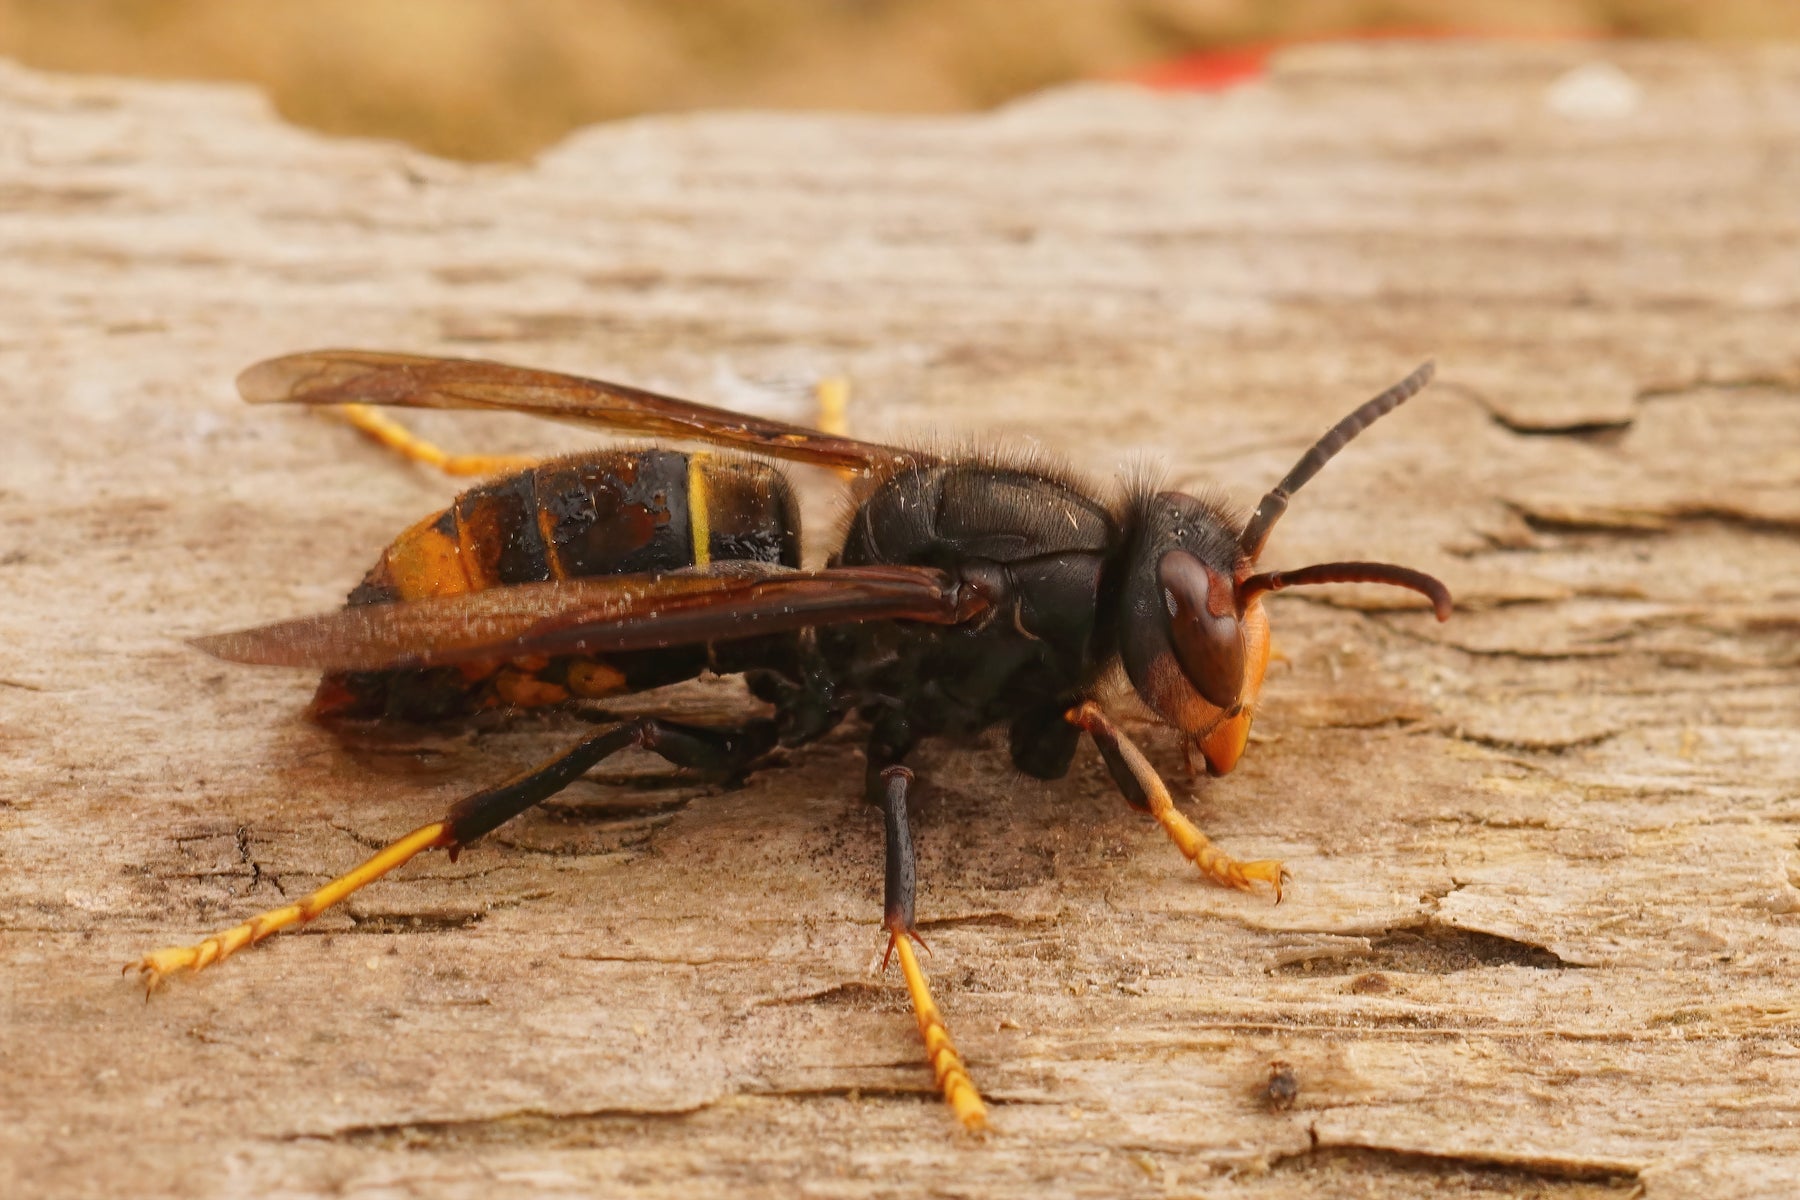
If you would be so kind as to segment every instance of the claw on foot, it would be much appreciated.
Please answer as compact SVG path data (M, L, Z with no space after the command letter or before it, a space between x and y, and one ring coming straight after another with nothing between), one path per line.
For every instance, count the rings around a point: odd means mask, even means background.
M212 945L210 941L193 946L165 948L145 955L137 961L125 964L121 973L128 973L136 969L145 988L146 998L160 987L168 976L185 968L197 970L202 959ZM218 957L214 950L206 961L213 961Z
M188 946L167 947L145 955L136 962L125 965L124 972L137 969L149 995L171 975L182 970L199 971L286 926L307 919L299 905L291 905L274 911Z
M141 974L152 977L153 982L157 982L169 975L183 969L199 969L220 957L216 942L210 939L196 945L181 947L169 947L147 954L135 963L127 964L124 970L128 972L135 967Z
M1284 886L1291 878L1291 874L1279 860L1261 860L1249 862L1237 862L1233 860L1225 860L1230 863L1233 876L1232 886L1244 891L1252 891L1257 883L1265 883L1271 888L1274 902L1279 905L1283 897Z
M880 969L880 973L885 973L896 950L897 942L903 937L909 939L930 954L930 947L916 931L909 927L902 933L891 931Z

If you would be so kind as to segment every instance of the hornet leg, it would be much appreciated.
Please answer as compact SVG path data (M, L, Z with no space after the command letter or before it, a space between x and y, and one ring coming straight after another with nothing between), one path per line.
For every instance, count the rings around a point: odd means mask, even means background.
M848 379L840 376L821 378L815 386L815 398L818 406L817 427L820 431L838 437L848 437L849 427L847 412L850 400L850 384ZM837 475L846 482L852 481L856 475L854 468L837 468Z
M1068 722L1089 733L1101 753L1116 785L1134 807L1149 810L1183 854L1215 883L1247 892L1259 881L1270 885L1278 903L1288 874L1279 861L1238 862L1220 850L1176 808L1166 786L1140 750L1117 728L1092 701L1085 701L1065 714Z
M986 1108L950 1038L944 1019L934 1002L911 942L917 939L914 908L916 871L905 802L913 772L895 765L881 772L885 787L882 797L886 838L884 924L889 933L888 948L883 960L884 971L890 958L897 954L938 1088L962 1125L972 1132L987 1128Z
M491 476L516 471L536 464L541 459L525 456L497 455L453 455L415 434L400 422L370 404L350 403L322 410L342 420L371 440L408 460L433 467L450 476Z
M428 849L447 849L453 861L463 848L500 825L563 790L600 761L630 746L650 750L679 766L726 774L736 773L775 745L774 722L756 722L736 730L709 729L640 717L586 739L555 759L506 783L469 796L451 807L441 818L388 845L359 866L294 903L264 913L193 945L156 950L124 969L137 968L150 991L167 976L184 968L197 971L285 928L305 923Z
M847 437L849 432L847 412L850 400L850 384L848 379L840 376L831 376L819 380L814 388L818 409L817 428L822 432L838 437Z

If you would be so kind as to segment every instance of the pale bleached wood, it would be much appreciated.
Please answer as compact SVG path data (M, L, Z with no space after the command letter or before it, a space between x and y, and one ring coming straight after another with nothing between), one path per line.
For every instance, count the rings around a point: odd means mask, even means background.
M332 142L284 127L245 91L55 78L0 65L0 1157L11 1195L1198 1195L1787 1195L1800 1171L1800 734L1800 241L1800 56L1663 47L1433 45L1308 49L1281 58L1271 79L1213 98L1074 88L985 116L931 120L711 114L590 129L526 169L455 167L385 144ZM298 717L311 680L206 661L179 638L335 605L388 537L450 496L455 485L389 461L328 421L239 405L230 378L259 356L339 343L491 356L600 374L802 420L814 379L848 375L857 433L975 435L1038 446L1103 476L1146 450L1180 483L1213 482L1248 504L1332 418L1433 354L1441 383L1363 439L1298 499L1270 549L1275 562L1384 556L1441 573L1463 606L1442 628L1385 594L1274 600L1279 650L1252 752L1229 780L1183 788L1203 824L1237 854L1285 856L1297 880L1284 904L1207 889L1086 757L1060 785L1021 783L994 752L933 746L920 756L921 911L950 1022L995 1106L995 1137L969 1145L932 1096L899 986L868 973L879 948L879 820L854 797L859 752L849 730L730 791L586 782L461 858L420 863L327 919L142 1003L118 966L309 888L459 795L563 744L568 729L531 723L419 755L348 752ZM431 414L422 427L457 447L542 451L582 445L579 435L518 421ZM1628 111L1558 106L1596 61L1623 73ZM730 682L694 685L669 703L724 714L747 703ZM1288 1112L1261 1099L1272 1059L1290 1063L1301 1089ZM831 480L807 477L813 547L829 544Z

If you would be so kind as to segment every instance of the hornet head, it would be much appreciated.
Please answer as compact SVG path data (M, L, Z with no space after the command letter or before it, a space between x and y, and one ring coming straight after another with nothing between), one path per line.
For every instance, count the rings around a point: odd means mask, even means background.
M1429 361L1395 386L1357 408L1315 443L1242 525L1219 505L1177 492L1160 492L1141 502L1121 606L1120 657L1135 690L1164 720L1195 740L1213 775L1231 771L1244 749L1269 655L1268 622L1261 603L1262 594L1295 586L1347 582L1381 583L1411 589L1429 597L1440 622L1451 614L1451 597L1441 581L1417 571L1386 563L1334 562L1285 571L1257 572L1257 563L1270 533L1292 495L1359 432L1421 390L1434 374Z

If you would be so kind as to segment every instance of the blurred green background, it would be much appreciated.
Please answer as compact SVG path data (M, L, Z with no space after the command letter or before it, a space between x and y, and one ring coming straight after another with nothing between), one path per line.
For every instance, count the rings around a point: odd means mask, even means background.
M1126 76L1182 54L1271 41L1359 33L1459 30L1524 36L1571 35L1767 40L1800 38L1800 0L1273 0L572 0L0 0L0 55L49 69L143 76L253 81L266 89L286 118L326 131L399 138L439 154L470 159L524 158L582 124L639 113L719 107L827 108L919 112L977 109L1050 84L1077 78Z

